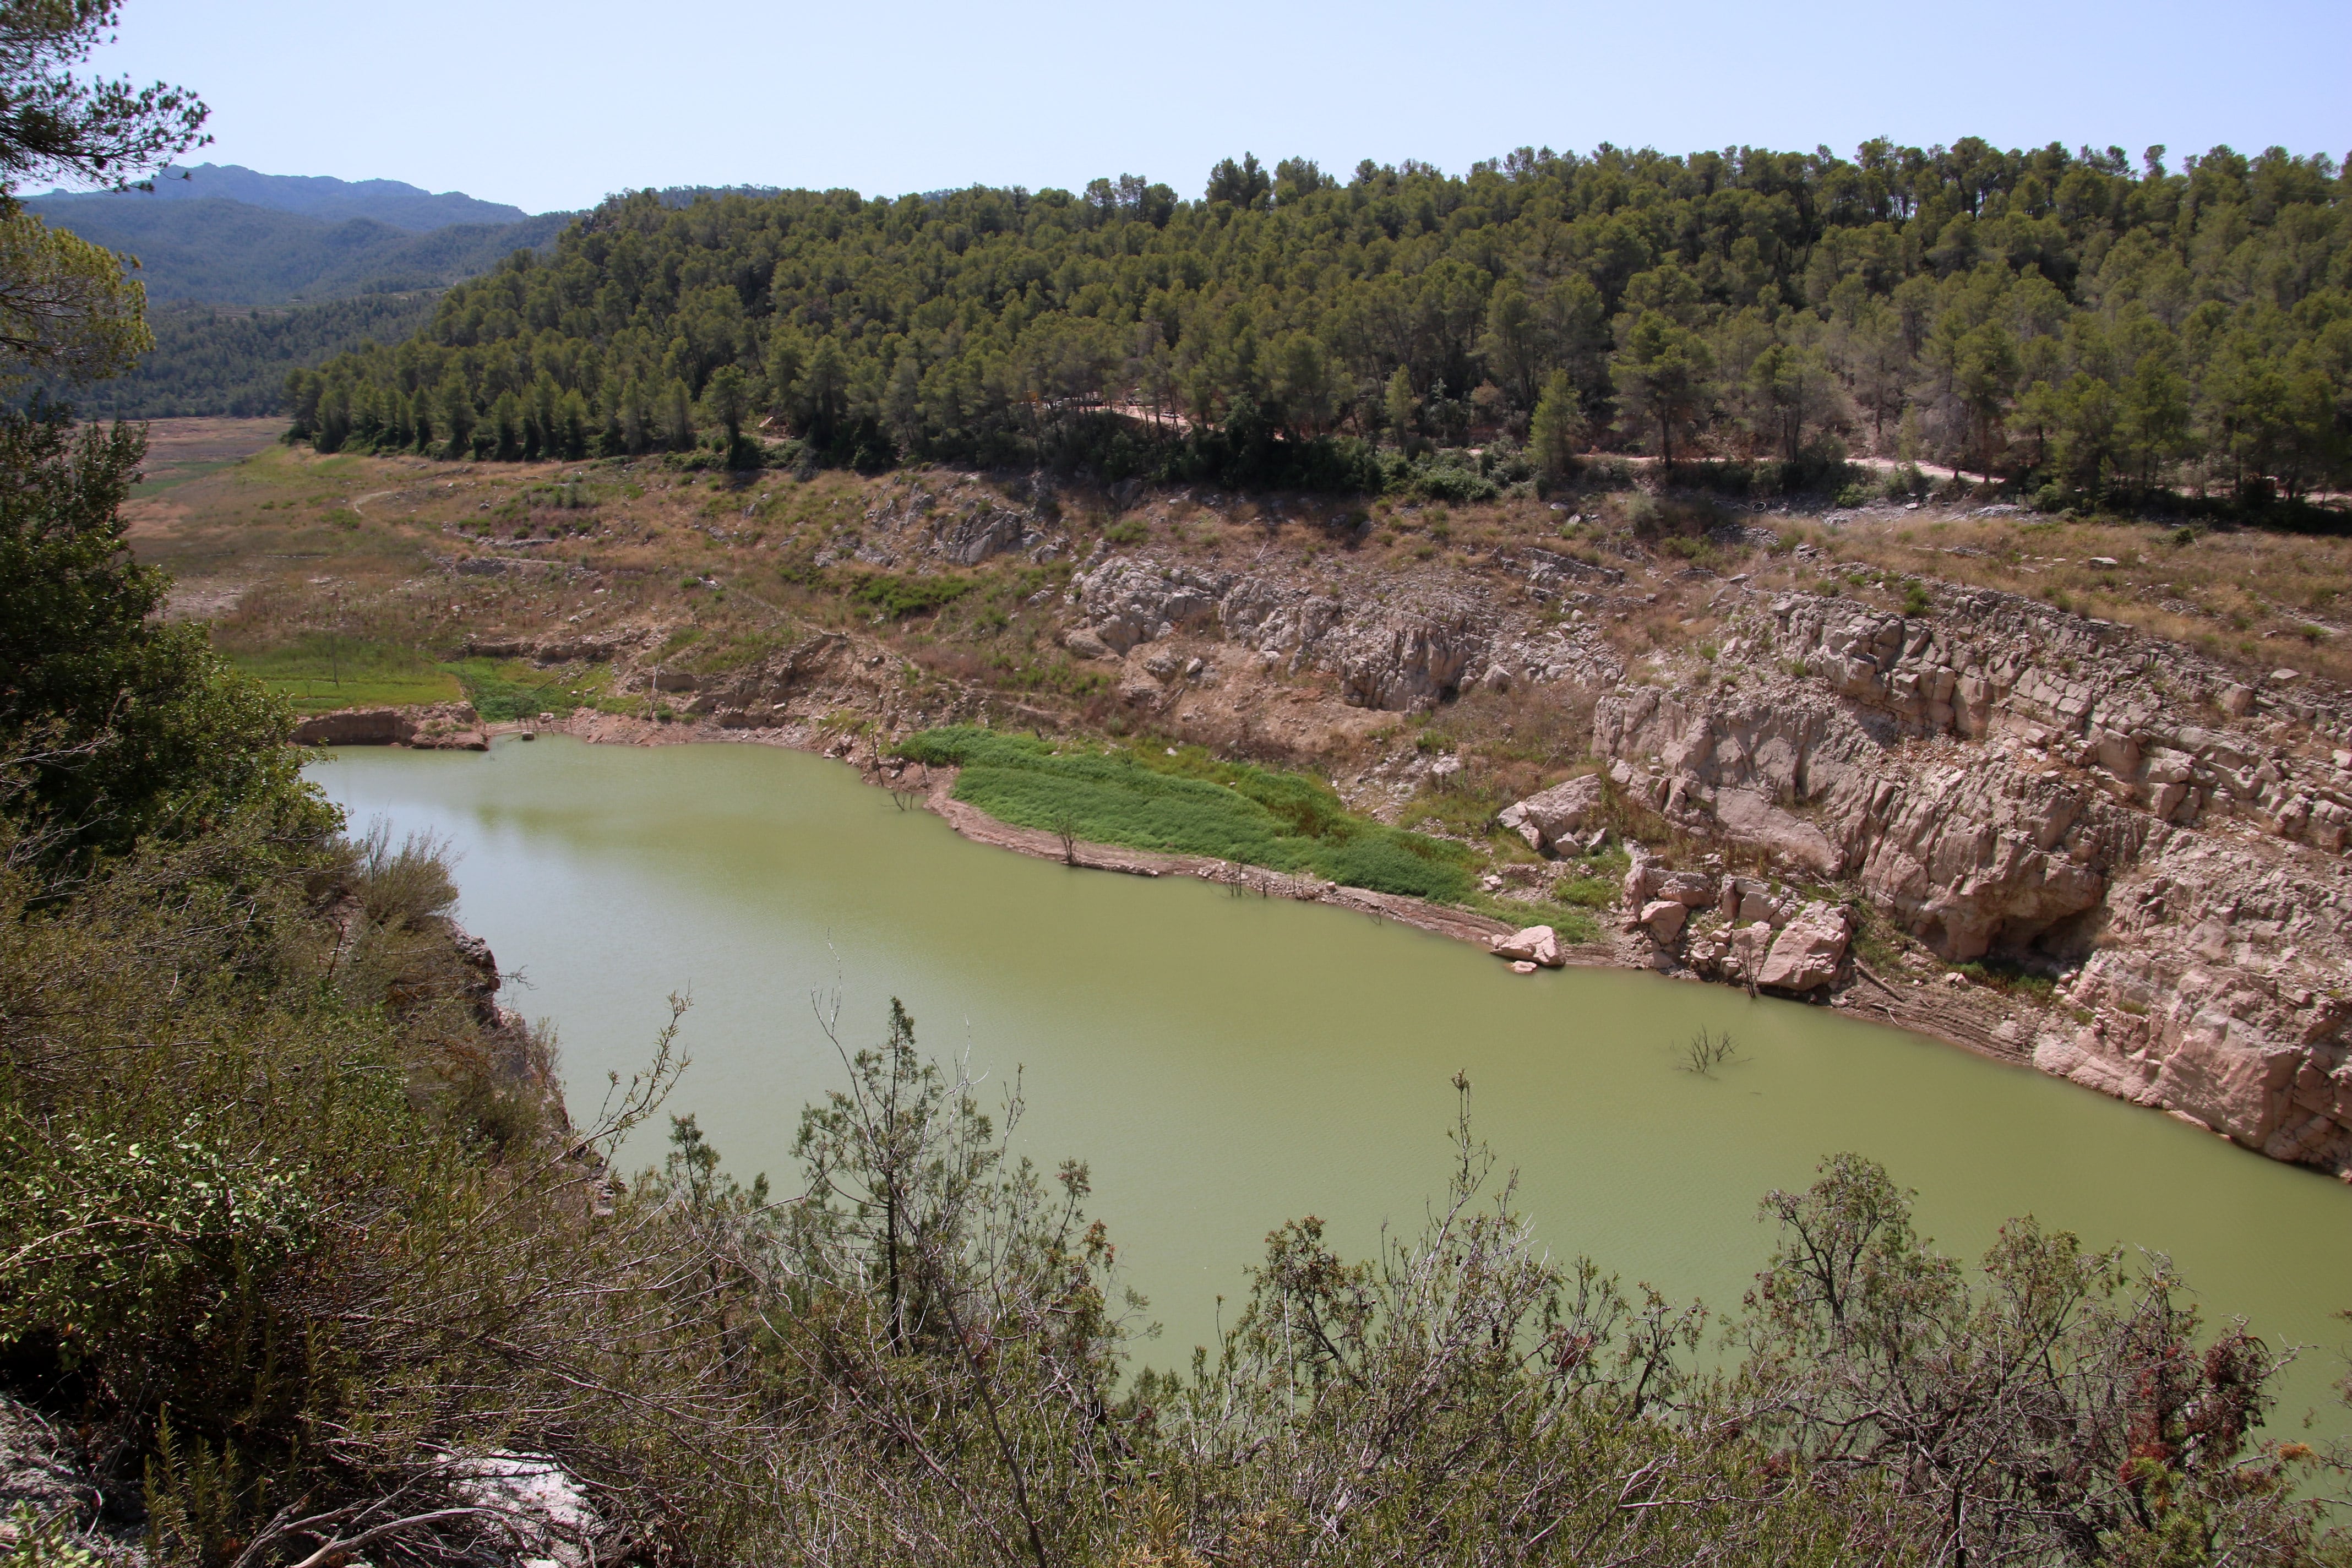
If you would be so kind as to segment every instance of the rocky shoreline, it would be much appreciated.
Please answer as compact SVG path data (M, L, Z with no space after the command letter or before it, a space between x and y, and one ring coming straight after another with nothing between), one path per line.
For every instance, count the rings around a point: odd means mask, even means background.
M700 743L759 744L817 753L849 764L871 785L918 795L922 806L972 843L1087 869L1145 877L1188 876L1260 896L1317 903L1463 942L1507 960L1514 926L1473 911L1211 858L1169 854L1078 841L1067 850L1056 834L1009 825L952 796L957 769L895 763L864 737L842 737L809 722L755 729L669 722L583 710L564 719L479 725L483 751L494 738L562 734L589 743L648 746ZM2029 1014L1984 989L1935 992L1899 989L1862 970L1844 989L1812 988L1807 1000L2015 1066L2032 1067ZM1644 970L1672 980L1738 979L1696 969L1656 942L1644 927L1596 942L1557 942L1558 967ZM370 737L393 728L386 720L375 718L351 728ZM405 745L415 749L446 749L404 741L362 739L335 743Z
M611 660L618 689L644 692L647 718L584 711L532 726L480 726L469 710L313 719L304 739L478 747L501 729L557 729L602 744L721 740L785 745L850 761L875 782L909 788L887 755L897 737L943 723L1153 734L1325 773L1352 810L1406 826L1443 790L1511 754L1587 759L1501 811L1530 853L1489 873L1489 893L1539 901L1580 882L1587 903L1605 838L1630 853L1613 936L1567 949L1565 962L1633 968L1811 998L2162 1110L2275 1158L2352 1178L2352 694L2284 667L2255 681L2183 645L2020 595L1919 577L1873 584L1822 548L1745 524L1722 541L1779 585L1643 553L1510 543L1396 573L1339 547L1237 558L1213 542L1178 551L1097 542L1066 580L1024 601L1094 687L1084 711L938 676L866 629L815 630L752 661L697 673L663 663L665 628L651 624L469 648L541 663ZM870 511L838 542L868 565L919 573L1019 550L1045 558L1069 543L1042 521L971 539L914 503ZM1101 868L1239 881L1491 945L1503 922L1248 869L1087 845L1079 858ZM1061 840L991 822L925 780L918 790L967 837L1059 859Z

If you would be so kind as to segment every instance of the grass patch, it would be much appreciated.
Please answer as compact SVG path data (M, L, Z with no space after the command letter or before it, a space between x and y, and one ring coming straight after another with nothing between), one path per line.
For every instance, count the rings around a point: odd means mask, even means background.
M1311 777L1216 760L1196 746L1174 753L1147 746L1107 750L1068 742L1058 748L1038 740L965 726L926 731L903 742L900 754L922 763L962 767L954 795L1003 821L1051 832L1068 828L1077 838L1144 849L1209 856L1291 872L1307 871L1344 885L1455 903L1471 895L1473 855L1461 847L1350 815L1328 785Z
M1481 892L1467 901L1470 908L1521 930L1539 923L1551 926L1563 943L1581 943L1598 940L1602 928L1592 909L1554 900L1528 900L1499 898Z
M1600 876L1582 876L1565 879L1556 885L1556 897L1564 904L1586 910L1603 910L1612 909L1622 900L1622 879Z
M1429 825L1446 836L1482 841L1497 835L1496 814L1517 797L1507 789L1454 786L1426 791L1410 803L1402 818L1415 826ZM1524 852L1524 844L1514 835L1508 835L1507 848Z
M391 645L314 637L266 651L228 653L229 662L288 700L299 713L311 714L354 707L412 706L456 700L465 694L457 677L415 650Z
M609 669L545 671L524 662L475 658L446 666L485 723L530 720L545 711L562 717L579 707L601 707L609 677Z
M978 584L971 578L959 575L917 576L878 572L863 577L846 594L851 602L874 609L891 620L936 612L971 592Z

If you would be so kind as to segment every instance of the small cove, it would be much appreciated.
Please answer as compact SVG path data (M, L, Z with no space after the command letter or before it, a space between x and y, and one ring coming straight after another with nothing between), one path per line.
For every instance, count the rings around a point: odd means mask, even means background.
M786 1192L799 1107L841 1080L811 996L837 992L845 1045L876 1039L890 996L903 997L930 1053L969 1056L995 1093L1021 1070L1029 1106L1020 1143L1043 1164L1085 1159L1123 1261L1165 1331L1138 1359L1180 1364L1237 1297L1267 1230L1297 1214L1323 1215L1344 1251L1369 1252L1383 1222L1410 1231L1444 1184L1454 1072L1469 1075L1479 1132L1521 1177L1521 1202L1549 1246L1720 1309L1734 1308L1769 1243L1754 1210L1768 1187L1802 1185L1822 1155L1853 1148L1919 1192L1919 1227L1949 1252L1979 1253L2005 1216L2030 1212L2098 1246L2119 1242L2170 1252L2212 1319L2242 1312L2265 1337L2315 1345L2287 1379L2273 1429L2291 1431L2339 1373L2352 1293L2352 1191L2080 1088L1821 1009L1630 973L1572 970L1519 980L1469 946L1325 907L1243 897L1191 879L1150 879L1081 871L971 844L825 759L755 745L593 746L556 736L475 754L344 749L312 773L352 818L444 835L459 855L460 918L524 978L507 1004L555 1025L574 1113L593 1113L607 1076L641 1066L674 990L693 995L683 1037L694 1062L668 1109L695 1115L739 1175L765 1168ZM1732 1033L1744 1058L1706 1079L1675 1068L1680 1044L1702 1026ZM659 1157L648 1129L625 1163ZM2329 1406L2318 1430L2348 1425Z

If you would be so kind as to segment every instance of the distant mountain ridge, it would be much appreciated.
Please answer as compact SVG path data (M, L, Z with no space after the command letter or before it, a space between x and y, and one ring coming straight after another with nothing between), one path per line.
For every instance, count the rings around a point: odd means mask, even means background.
M54 193L23 201L41 219L106 248L138 258L157 346L136 371L103 386L47 390L95 415L133 418L268 412L276 407L286 374L367 340L398 341L423 325L441 288L488 270L518 249L545 250L575 214L533 215L457 193L433 194L397 181L268 175L237 166L205 165L160 176L153 193Z
M515 249L544 247L572 219L572 214L549 214L504 224L457 224L417 233L368 218L334 219L271 209L220 198L156 203L76 196L32 199L25 205L42 218L98 245L140 258L139 277L152 300L264 306L348 297L368 292L443 286L485 271Z
M29 204L54 216L83 209L223 199L266 209L328 220L365 219L414 233L456 225L502 226L520 222L532 216L515 206L484 201L458 192L435 194L402 182L382 178L352 182L328 176L271 175L240 166L206 163L190 167L172 166L156 175L152 192L75 193L55 190Z

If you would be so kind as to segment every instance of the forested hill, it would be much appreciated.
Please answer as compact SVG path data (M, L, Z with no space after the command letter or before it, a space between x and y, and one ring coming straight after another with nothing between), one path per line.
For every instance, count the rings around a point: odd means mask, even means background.
M159 176L155 191L44 196L24 204L44 221L140 260L157 344L132 374L98 386L47 389L93 415L135 418L193 415L262 415L279 412L287 375L368 340L397 341L421 325L439 288L485 271L521 247L545 247L573 215L523 216L519 210L457 194L433 195L397 182L282 177L204 164L188 182Z
M191 416L268 416L282 412L287 375L367 341L396 342L424 326L433 310L437 290L368 292L352 298L284 308L170 304L151 309L148 319L156 346L130 375L87 386L46 388L48 395L90 417L139 420Z
M544 246L569 222L572 215L553 214L509 224L447 226L419 233L369 218L329 218L260 207L224 198L143 203L132 196L40 198L24 204L44 220L100 246L140 258L140 278L152 300L275 306L298 300L343 298L371 290L440 286L486 270L520 247Z
M986 188L892 199L837 191L704 200L676 211L650 193L613 199L562 237L547 262L522 256L447 294L416 339L340 358L296 388L298 427L318 440L513 457L679 447L772 416L814 458L1093 461L1101 472L1188 471L1291 482L1361 482L1383 448L1533 443L1550 463L1577 447L1813 463L1864 450L2127 488L2167 482L2299 491L2344 481L2352 412L2352 285L2342 175L2328 156L2218 150L2168 169L2162 153L2005 151L1969 140L1927 151L1870 142L1851 158L1745 150L1675 157L1603 147L1589 157L1523 151L1461 175L1363 163L1343 183L1302 162L1220 163L1199 201L1129 176L1076 192Z
M351 182L331 177L265 174L242 166L205 163L192 167L170 166L154 175L152 190L78 194L57 191L38 199L53 210L81 206L114 206L218 199L335 221L363 218L415 233L461 224L501 226L522 222L529 215L517 206L484 201L462 193L432 193L400 181L376 179Z

